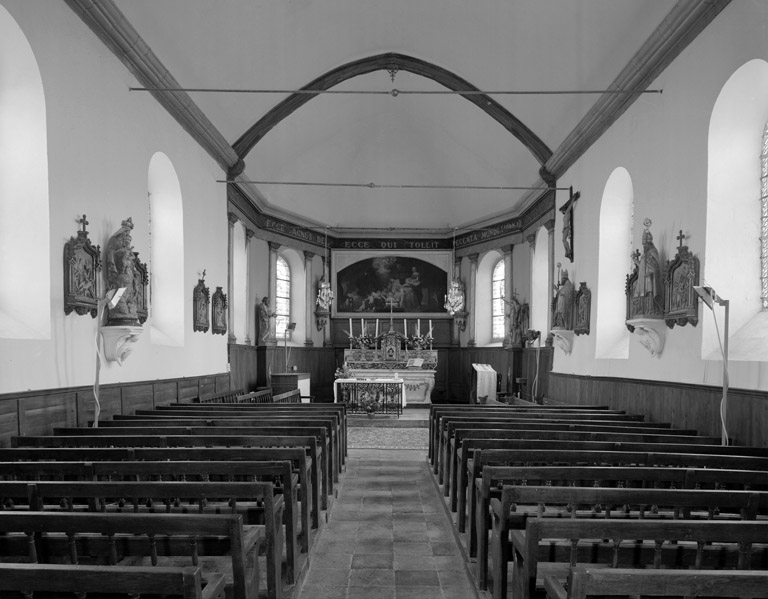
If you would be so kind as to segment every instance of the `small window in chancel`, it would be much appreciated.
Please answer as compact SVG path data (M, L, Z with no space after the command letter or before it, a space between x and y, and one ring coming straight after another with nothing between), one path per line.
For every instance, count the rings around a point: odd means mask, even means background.
M506 272L504 258L498 261L493 270L491 287L492 339L494 341L498 341L503 339L505 335L504 316L504 303L503 299L505 287Z
M291 315L290 304L291 306L291 270L289 264L282 256L278 256L276 268L276 299L274 308L276 316L276 338L283 339L286 334L286 328L290 321Z

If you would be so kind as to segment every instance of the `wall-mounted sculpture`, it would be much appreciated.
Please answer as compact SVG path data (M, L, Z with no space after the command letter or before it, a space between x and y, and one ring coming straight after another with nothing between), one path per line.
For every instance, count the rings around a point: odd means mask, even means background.
M590 330L591 306L591 292L587 286L586 282L581 282L574 299L574 304L575 308L574 313L574 334L579 335L584 334L589 336Z
M506 348L517 348L522 347L523 343L522 335L523 329L521 326L521 306L516 297L517 293L513 292L511 300L507 300L502 294L501 299L508 308L507 316L509 324L509 330L504 340L503 346Z
M665 288L664 318L667 326L672 329L676 323L679 326L684 326L688 323L695 327L698 321L698 296L693 288L699 284L699 264L698 259L688 251L688 247L683 245L684 237L682 229L677 237L679 244L675 258L667 262L666 273L664 278Z
M149 282L149 274L146 263L139 261L139 252L134 252L135 259L134 266L134 282L136 310L139 321L143 326L148 317L147 291Z
M106 301L107 322L101 329L104 346L104 354L108 361L116 361L120 366L130 353L143 330L141 326L140 307L146 320L146 266L138 264L137 253L133 251L131 232L134 226L131 217L122 222L119 230L111 236L106 246L105 261L107 282Z
M206 272L204 269L193 291L193 330L196 332L207 332L210 324L210 292L204 281Z
M71 237L64 247L64 306L65 314L69 314L73 311L80 316L90 313L94 319L98 313L98 301L101 293L100 276L101 270L100 247L92 245L88 236L86 215L77 221L83 226L77 233L77 237Z
M575 203L580 197L580 192L573 193L573 189L571 186L569 200L558 210L563 214L562 233L562 240L564 248L564 255L573 263L574 250L573 252L574 235L573 212Z
M212 299L212 334L226 334L227 330L227 320L226 316L227 302L227 296L224 294L221 286L217 286Z
M629 331L637 334L642 345L654 356L659 356L663 349L665 339L664 316L664 291L662 265L658 251L653 242L653 237L650 231L651 220L646 218L643 223L645 228L642 235L643 253L637 250L632 254L633 272L627 276L625 289L626 297L626 325Z
M567 269L560 270L560 281L555 290L555 295L552 302L552 329L573 330L573 317L574 287L572 282L570 281Z

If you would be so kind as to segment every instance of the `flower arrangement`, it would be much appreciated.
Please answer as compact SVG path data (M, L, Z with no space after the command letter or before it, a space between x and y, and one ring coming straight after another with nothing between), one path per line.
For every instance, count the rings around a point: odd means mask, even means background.
M360 407L368 413L370 414L374 413L378 410L380 406L379 402L373 394L366 391L361 394L360 403Z
M377 336L365 334L362 334L357 336L349 335L350 346L353 348L364 349L375 349L381 336Z
M433 338L430 333L427 333L423 335L418 335L416 334L407 336L405 339L407 349L422 349L431 348Z
M353 378L352 373L345 362L342 367L339 367L335 370L334 377L336 379L342 378L343 379Z

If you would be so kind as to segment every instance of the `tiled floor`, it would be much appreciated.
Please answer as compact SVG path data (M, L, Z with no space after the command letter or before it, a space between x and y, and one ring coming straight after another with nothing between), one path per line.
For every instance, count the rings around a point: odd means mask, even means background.
M476 597L475 587L468 576L447 516L427 469L426 452L422 450L378 450L350 449L343 483L313 557L299 599L464 599Z

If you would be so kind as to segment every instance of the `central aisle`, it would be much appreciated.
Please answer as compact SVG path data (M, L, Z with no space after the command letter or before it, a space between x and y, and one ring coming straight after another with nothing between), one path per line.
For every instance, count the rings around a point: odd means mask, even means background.
M425 450L350 449L345 474L327 524L322 532L298 599L463 599L476 597L475 588L468 575L449 521L428 470Z

